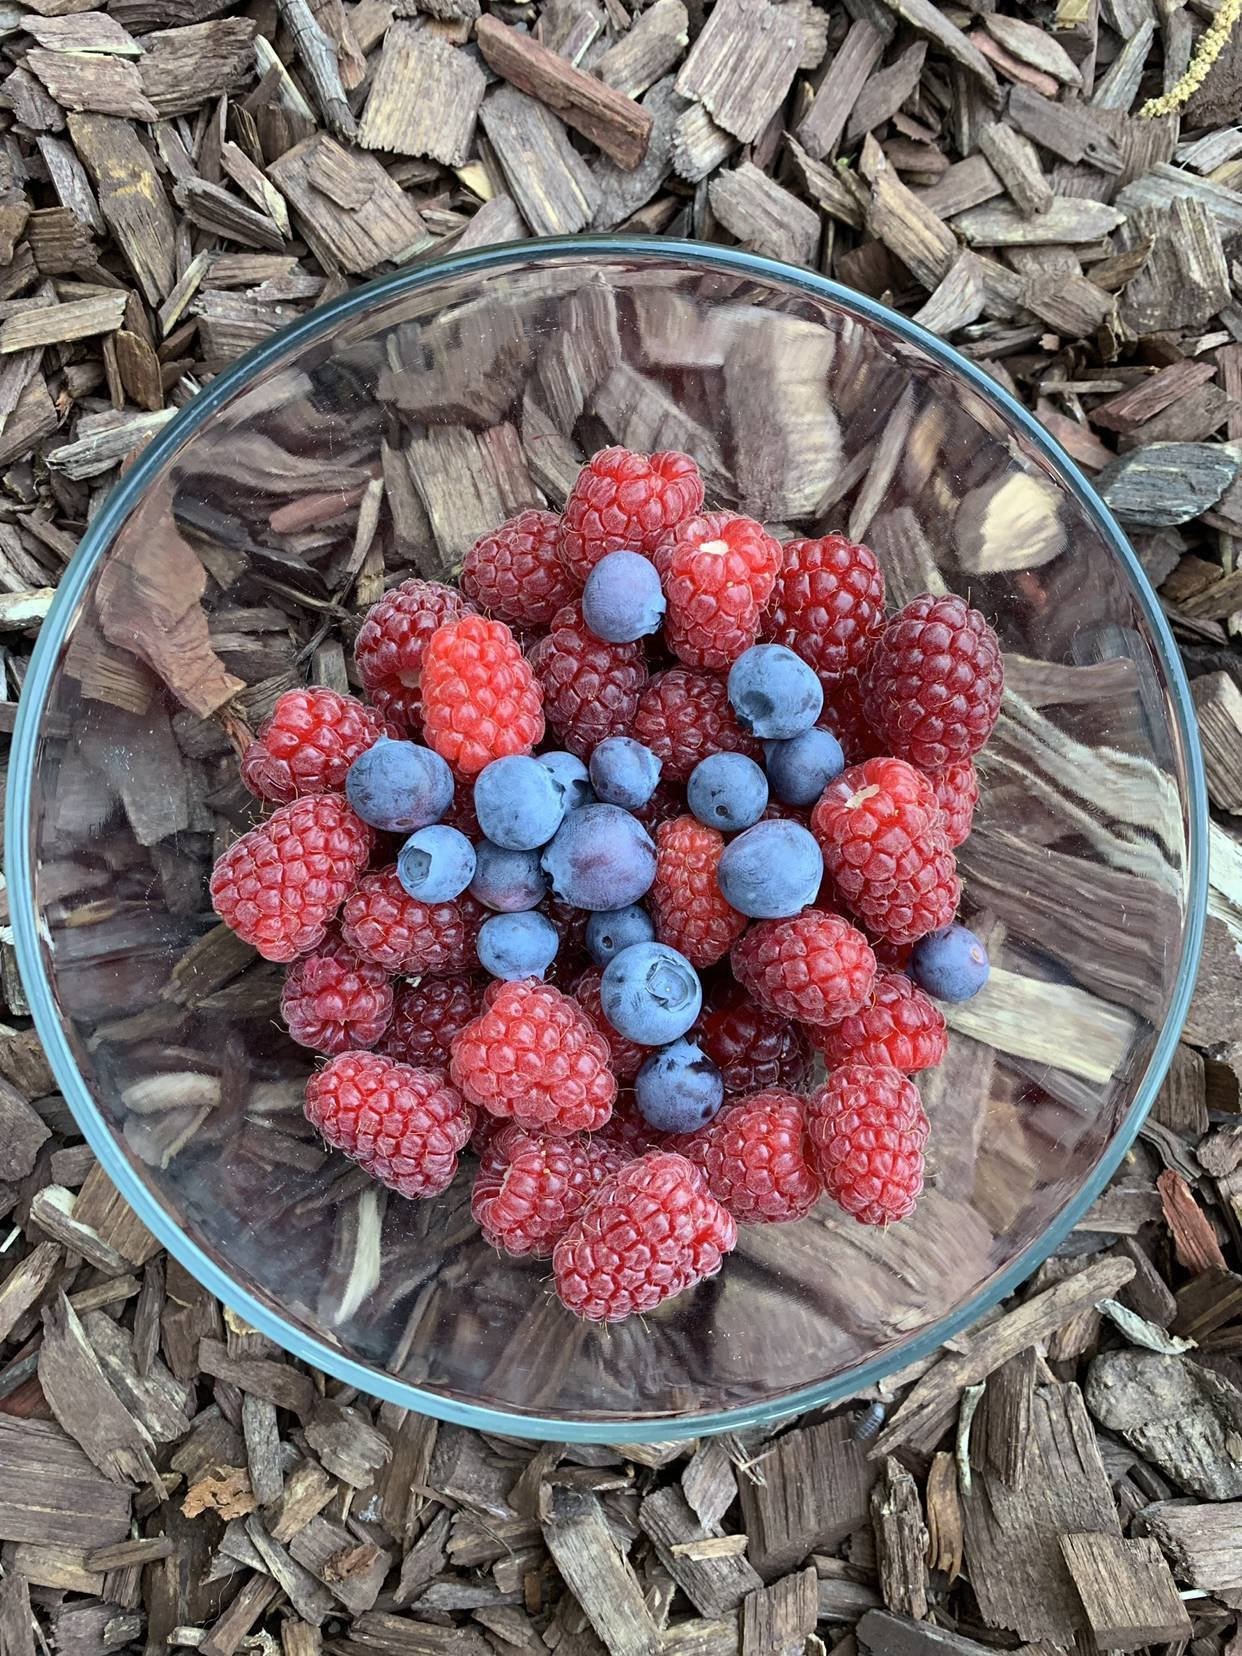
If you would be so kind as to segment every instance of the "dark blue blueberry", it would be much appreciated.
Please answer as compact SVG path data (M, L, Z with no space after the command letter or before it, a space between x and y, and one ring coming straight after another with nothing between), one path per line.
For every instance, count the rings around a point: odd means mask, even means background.
M542 978L556 956L560 940L556 927L543 915L534 911L494 914L481 925L476 949L480 963L494 977L504 979Z
M494 843L508 849L529 850L544 846L557 831L566 811L564 795L550 771L532 756L513 755L497 759L485 767L475 779L473 798L476 816L483 834Z
M541 865L550 878L555 895L572 906L593 911L618 909L638 901L650 888L655 876L655 850L652 840L638 820L616 805L597 802L570 813L542 854Z
M621 1034L643 1045L660 1046L677 1039L694 1024L702 1005L702 988L696 971L684 955L660 942L637 943L615 955L604 969L600 986L602 1008L610 1024Z
M589 630L603 640L616 643L633 641L657 631L666 606L657 571L647 558L631 551L617 551L607 555L596 564L587 579L581 600L584 623Z
M638 1108L647 1124L658 1131L670 1133L691 1133L701 1128L715 1116L723 1102L724 1086L720 1070L695 1042L681 1038L648 1058L638 1072L635 1082L635 1097Z
M453 775L444 759L430 749L414 742L383 737L351 764L345 780L346 797L357 815L370 825L385 831L406 834L439 820L452 803L454 791Z
M591 789L587 767L581 759L566 751L555 750L537 755L538 762L549 771L561 791L566 811L576 809L593 801L595 797Z
M728 696L740 724L761 739L779 740L794 737L813 726L823 707L823 689L813 669L790 649L778 644L759 644L745 651L731 666L727 680Z
M648 802L657 785L663 763L650 749L629 737L614 736L603 739L593 750L590 761L589 773L592 786L598 799L628 810L637 810Z
M585 942L588 953L597 964L604 965L621 950L637 943L649 941L655 937L654 924L648 912L636 903L617 910L594 912L588 921L585 934Z
M765 919L793 916L815 900L824 873L821 849L812 834L799 824L781 818L756 824L725 846L717 868L718 885L727 902L750 918Z
M691 773L687 786L687 800L691 811L700 822L724 832L732 832L747 828L758 821L767 805L769 794L768 783L761 768L747 756L734 752L719 752L699 762Z
M408 894L421 902L436 903L450 901L466 890L475 874L476 853L468 838L457 829L443 824L436 824L417 830L402 846L397 859L397 872L400 883Z
M989 977L990 965L986 949L976 934L960 924L951 924L927 935L914 945L908 973L927 994L952 1004L969 1000L983 988Z
M765 761L769 785L776 798L791 805L807 805L817 801L825 786L844 770L844 756L839 741L830 731L813 727L790 739L765 742Z
M546 895L549 882L541 867L539 850L515 851L497 846L484 839L476 845L476 869L469 890L485 906L501 912L517 912L534 908Z

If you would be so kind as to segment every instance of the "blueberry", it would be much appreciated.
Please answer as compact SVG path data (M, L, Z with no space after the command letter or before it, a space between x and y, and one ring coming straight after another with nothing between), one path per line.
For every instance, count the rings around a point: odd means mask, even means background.
M482 924L478 935L477 950L479 961L493 977L504 979L542 978L556 956L560 940L556 927L542 914L533 911L495 914Z
M446 902L460 895L470 884L475 872L477 854L467 837L458 830L444 824L434 824L418 830L406 840L397 857L397 874L401 885L410 896L427 903Z
M929 995L952 1004L969 1000L983 988L989 978L990 966L986 949L976 934L960 924L950 924L920 939L913 948L909 968L910 975Z
M537 756L539 763L548 770L561 791L565 804L566 811L576 809L593 801L595 797L590 786L587 766L573 754L560 750L553 750Z
M728 697L741 725L761 739L789 739L812 727L823 708L823 689L813 669L790 649L778 644L759 644L747 650L734 661L727 679Z
M702 1006L702 991L698 975L684 955L666 945L654 941L632 945L614 956L605 968L600 985L602 1008L611 1025L622 1035L643 1045L662 1045L677 1039L693 1025Z
M658 1131L670 1133L691 1133L701 1128L715 1116L723 1102L724 1088L722 1073L697 1043L681 1038L654 1054L643 1063L635 1080L635 1098L639 1111L647 1124Z
M589 773L592 786L598 799L629 810L641 808L650 799L659 779L662 763L651 750L628 736L607 737L595 747L591 756Z
M717 866L717 881L726 901L743 914L758 920L793 916L815 900L824 873L821 849L811 833L799 824L781 818L757 824L727 844Z
M454 792L453 776L444 759L430 749L413 742L382 737L354 761L346 775L345 792L351 807L365 822L381 830L406 834L437 821L451 805Z
M647 558L631 551L617 551L607 555L596 564L587 579L581 598L583 619L587 628L599 638L614 643L631 642L658 630L666 605L657 570Z
M486 907L503 912L517 912L534 908L546 895L549 882L541 867L539 850L517 851L499 847L484 839L476 847L476 869L468 890Z
M587 923L585 935L586 948L592 959L599 965L605 965L621 950L634 944L652 940L655 935L654 924L648 912L636 903L620 909L593 913Z
M593 911L618 909L639 900L650 888L655 876L655 850L652 840L638 820L614 804L595 803L570 812L549 845L543 849L541 864L557 896L573 906Z
M531 850L547 844L561 824L566 808L563 792L548 769L532 756L513 755L495 760L481 771L475 780L473 797L476 815L483 834L494 843L508 849Z
M765 742L765 761L768 780L773 794L783 802L793 805L807 805L817 801L825 786L844 769L844 756L839 741L830 731L813 727L790 739Z
M691 773L687 786L687 799L690 809L700 822L726 832L731 832L747 828L758 821L768 803L768 783L761 768L747 756L734 752L719 752L699 762Z

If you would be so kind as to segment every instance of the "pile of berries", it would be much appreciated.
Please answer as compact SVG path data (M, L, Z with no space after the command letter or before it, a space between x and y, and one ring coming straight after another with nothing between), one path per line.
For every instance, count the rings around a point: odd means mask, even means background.
M961 895L953 851L968 835L979 790L973 762L999 715L1003 667L996 633L960 597L927 594L886 616L883 575L871 551L836 534L779 543L758 521L704 509L703 481L690 457L611 448L584 466L561 515L527 510L479 540L466 557L460 589L408 579L369 611L354 654L365 701L321 687L287 692L240 760L245 785L275 809L219 858L210 886L218 915L267 959L290 963L281 1007L292 1038L328 1059L307 1083L306 1114L324 1138L401 1196L429 1198L448 1187L468 1146L479 1156L471 1209L488 1241L509 1254L551 1258L557 1295L579 1317L610 1321L646 1311L718 1270L742 1225L798 1220L825 1194L861 1223L883 1225L909 1216L921 1191L928 1122L913 1076L942 1062L948 1038L938 1001L967 1000L988 977L985 949L956 919Z

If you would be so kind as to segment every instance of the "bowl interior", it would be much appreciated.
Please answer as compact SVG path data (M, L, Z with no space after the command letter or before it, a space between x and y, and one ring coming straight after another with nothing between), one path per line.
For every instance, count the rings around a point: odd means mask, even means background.
M667 1436L670 1419L718 1426L850 1391L925 1350L1034 1264L1095 1194L1129 1142L1175 1041L1193 971L1201 904L1202 798L1177 660L1137 565L1079 478L1019 410L948 352L830 285L718 249L576 244L496 250L390 280L310 320L225 376L148 452L98 519L45 627L14 756L10 859L15 917L29 992L69 1103L128 1198L186 1265L279 1342L371 1390L455 1419L570 1437ZM953 1013L950 1058L922 1086L932 1126L927 1192L912 1222L875 1232L823 1208L795 1226L749 1227L722 1275L642 1320L606 1330L576 1324L548 1294L545 1265L500 1259L469 1219L470 1161L444 1198L414 1205L388 1197L315 1141L299 1111L310 1060L278 1027L281 969L261 963L213 921L205 885L214 854L254 817L222 721L207 716L241 682L233 707L256 726L281 691L309 675L339 684L363 608L407 574L452 579L472 538L524 505L561 503L583 457L609 442L690 451L706 474L710 500L805 535L839 529L874 546L894 606L929 588L964 592L998 627L1009 678L1002 720L981 761L983 804L960 858L973 923L990 939L995 974L984 996Z

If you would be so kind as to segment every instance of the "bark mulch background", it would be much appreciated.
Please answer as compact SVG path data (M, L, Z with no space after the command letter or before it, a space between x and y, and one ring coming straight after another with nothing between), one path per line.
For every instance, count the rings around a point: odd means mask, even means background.
M1213 887L1203 977L1169 1084L1113 1188L1035 1281L929 1365L829 1416L723 1439L580 1450L489 1438L375 1404L292 1362L208 1298L117 1203L74 1129L32 1033L7 931L0 946L0 1656L100 1656L109 1651L361 1656L835 1651L886 1656L1151 1649L1242 1656L1242 657L1242 38L1236 1L1101 0L936 6L929 0L653 0L554 0L480 8L478 0L111 0L0 0L0 732L10 732L32 642L81 531L125 460L217 371L279 326L371 274L457 248L544 234L628 230L737 243L817 268L906 311L956 345L1032 408L1124 516L1181 644L1202 722L1213 809ZM239 619L229 662L250 685L273 671L259 609Z

